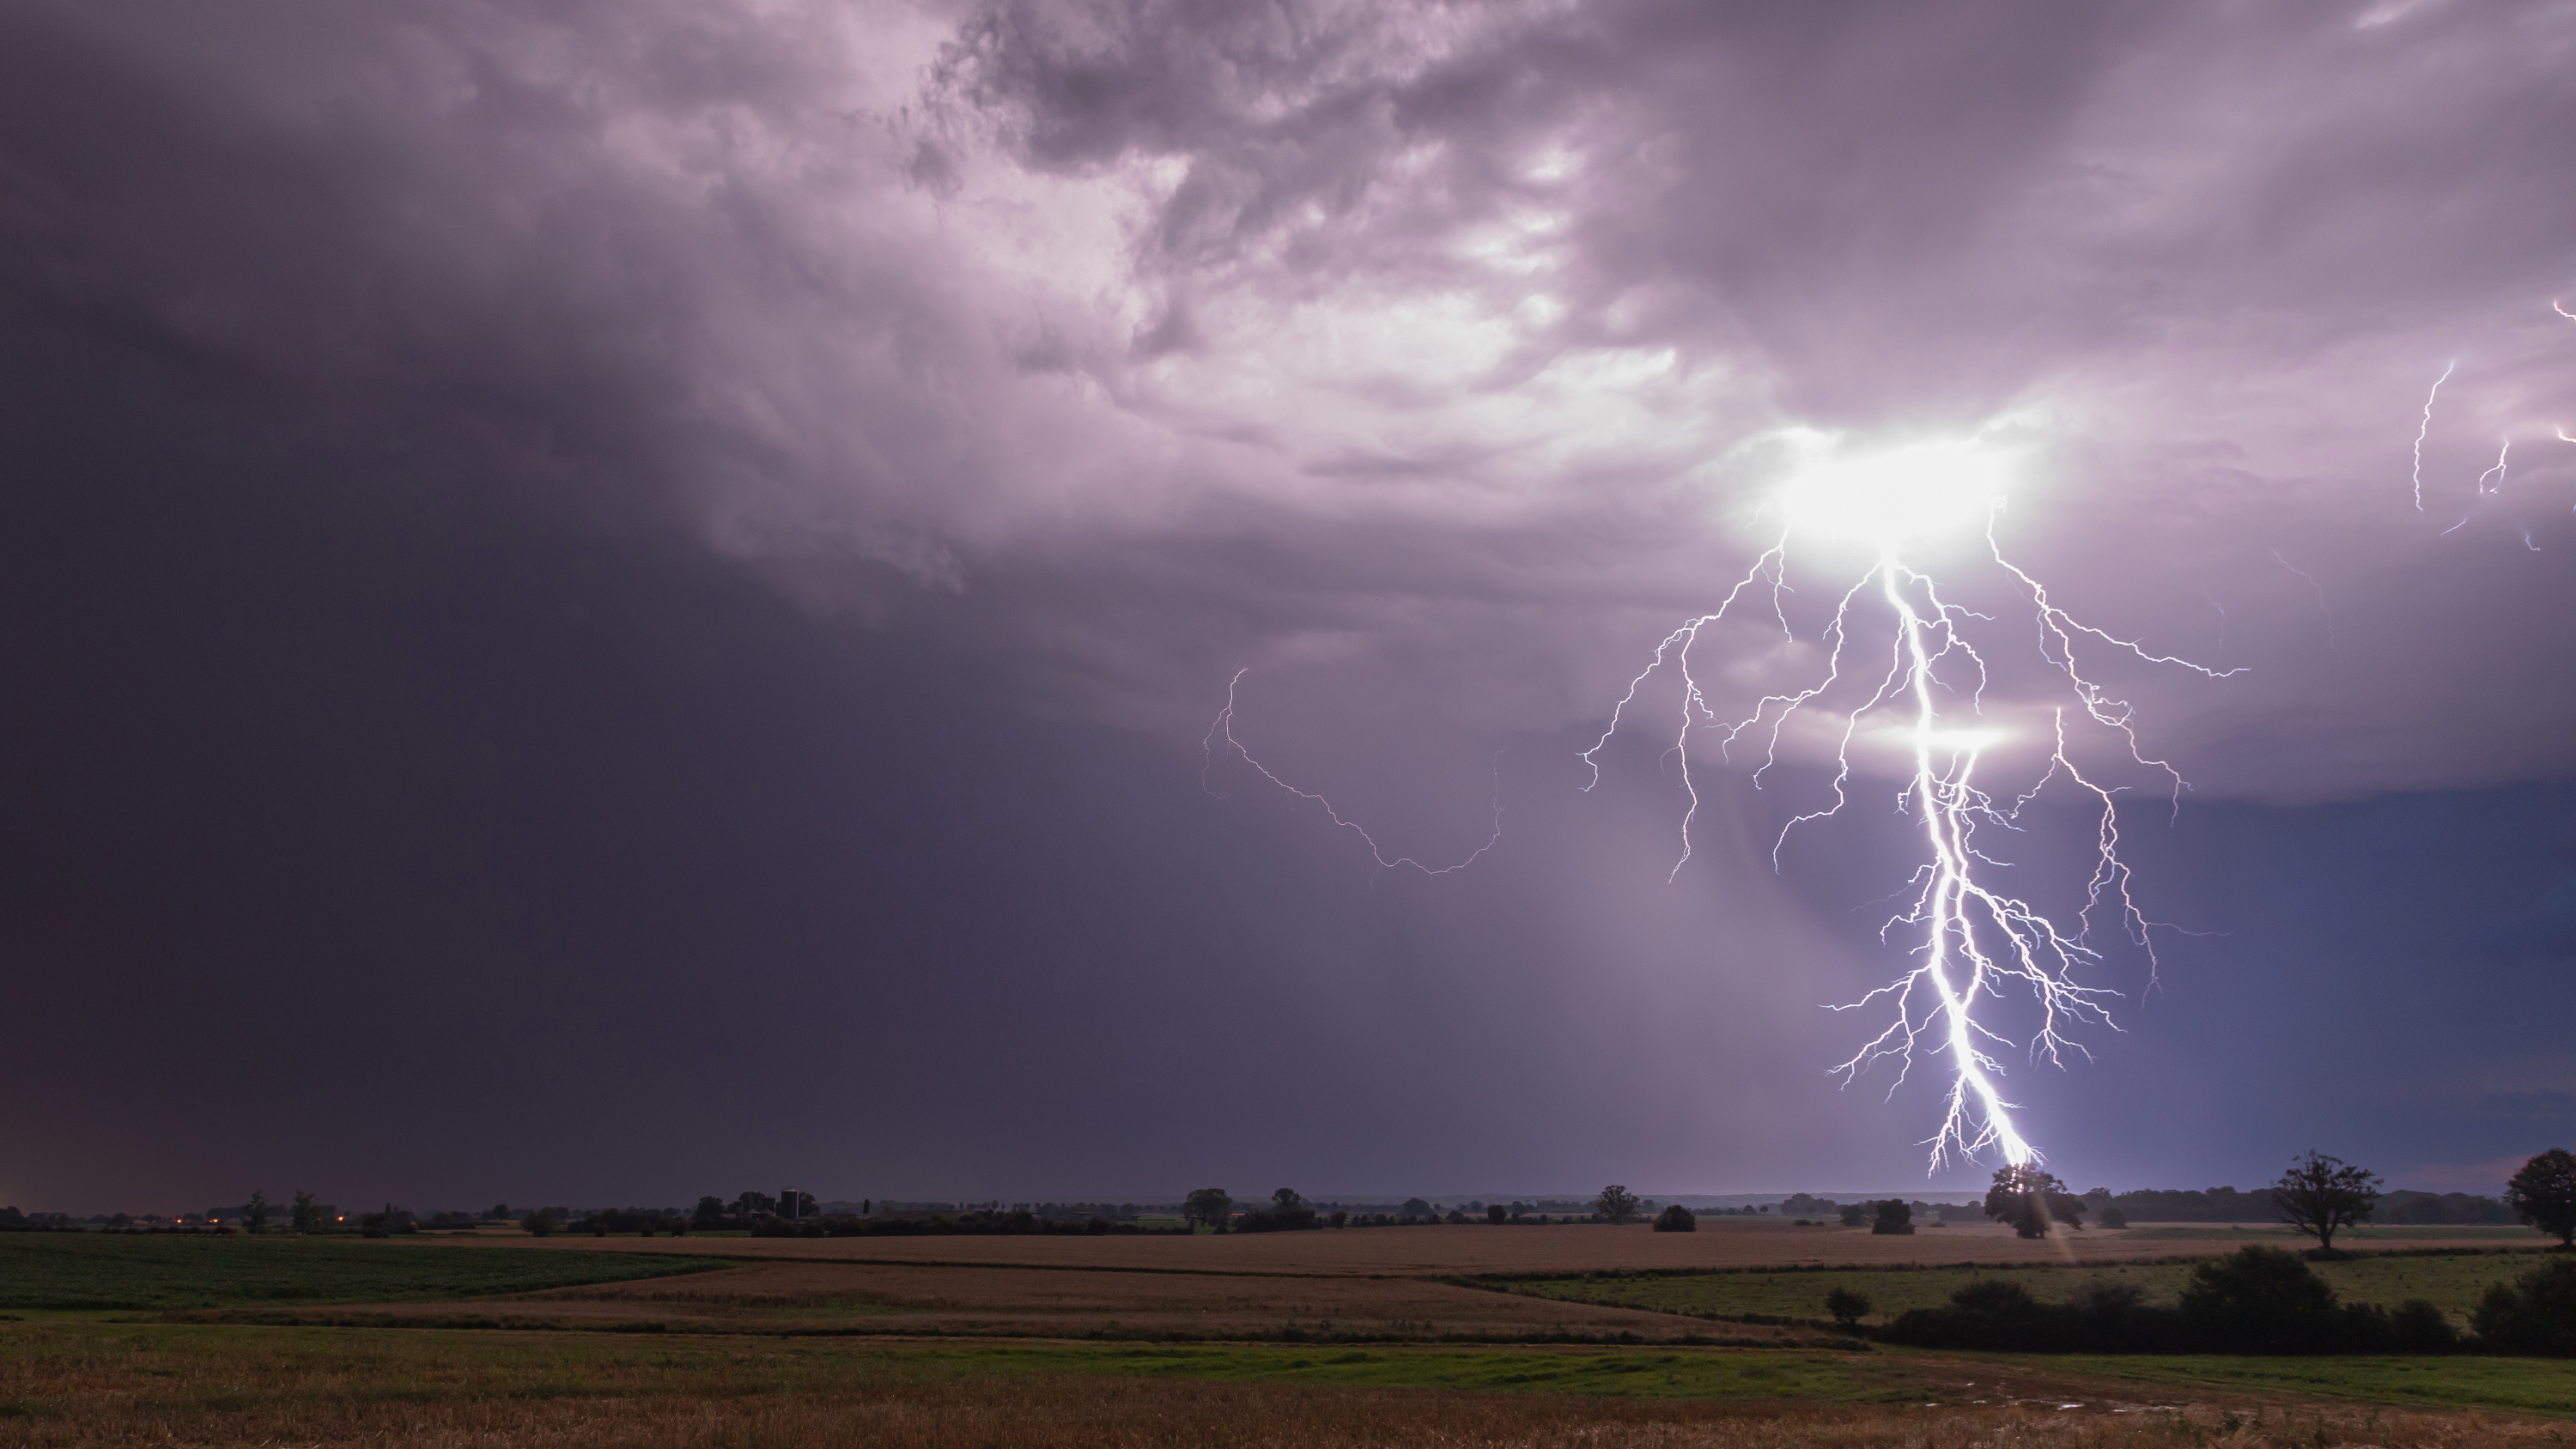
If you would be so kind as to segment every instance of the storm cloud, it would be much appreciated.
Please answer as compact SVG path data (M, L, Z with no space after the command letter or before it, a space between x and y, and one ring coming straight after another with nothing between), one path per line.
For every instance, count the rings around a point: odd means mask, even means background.
M2319 1068L2281 1035L2326 980L2341 1040L2382 1046L2427 978L2451 1003L2405 1074L2337 1068L2424 1110L2379 1140L2427 1172L2510 1153L2576 1082L2501 1001L2564 1001L2567 780L2576 773L2576 185L2576 5L1868 4L55 4L0 4L0 272L19 669L12 932L51 983L9 1025L29 1069L56 1081L86 1055L134 1082L30 1130L28 1194L77 1198L111 1139L213 1063L191 972L246 973L260 1093L294 1095L285 1042L324 1039L330 1080L472 1062L457 1118L345 1170L382 1192L535 1191L556 1139L509 1116L515 1093L683 1103L566 1166L606 1196L680 1193L689 1172L793 1170L887 1192L1143 1192L1207 1170L1297 1170L1312 1187L1548 1191L1638 1161L1691 1186L1883 1187L1912 1171L1918 1108L1831 1083L1852 1024L1820 1011L1886 974L1869 909L1911 869L1880 811L1768 855L1780 821L1822 787L1811 742L1762 790L1715 758L1693 869L1667 886L1680 816L1661 724L1615 742L1600 792L1576 758L1667 630L1716 606L1772 537L1780 438L2007 440L2018 460L1996 541L2088 623L2222 672L2109 664L2145 748L2192 782L2139 847L2159 918L2224 935L2176 939L2142 1025L2039 1093L2077 1172L2230 1171L2311 1145L2330 1104L2291 1101L2257 1134L2241 1101ZM1498 852L1456 877L1374 873L1346 835L1200 742L1239 669L1238 735L1405 853L1454 860L1504 820ZM217 1184L233 1162L319 1163L366 1118L344 1092L123 1182ZM1706 673L1755 697L1813 659L1758 620L1710 634ZM1160 1139L1026 1106L1048 1081L1085 1082L1111 1118L1195 1082ZM2036 720L2063 685L2035 648L1996 665L1991 710ZM689 1146L757 1105L763 1070L799 1105L722 1151ZM1811 640L1842 580L1794 559L1787 617ZM420 980L450 980L473 1004L407 1019ZM1391 1094L1420 1120L1358 1129Z

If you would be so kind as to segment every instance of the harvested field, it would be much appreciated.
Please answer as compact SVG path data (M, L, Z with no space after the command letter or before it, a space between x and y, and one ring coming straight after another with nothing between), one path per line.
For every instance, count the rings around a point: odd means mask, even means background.
M1987 1224L1923 1230L1912 1236L1875 1236L1864 1230L1717 1219L1693 1233L1656 1234L1643 1224L1519 1227L1476 1225L1193 1236L1031 1236L801 1239L581 1237L549 1239L547 1245L564 1251L695 1253L726 1257L879 1263L941 1263L1222 1273L1427 1276L1840 1264L2073 1263L2233 1251L2240 1243L2222 1239L2133 1241L2126 1232L2073 1232L2038 1241L2017 1239L2008 1228ZM2497 1248L2493 1238L2467 1238L2458 1246ZM490 1242L470 1238L420 1240L419 1251L443 1242ZM2409 1239L2406 1247L2444 1246L2445 1240Z
M1415 1279L1119 1272L991 1267L768 1262L634 1284L607 1284L480 1300L472 1314L511 1324L591 1326L646 1322L693 1330L1185 1339L1303 1338L1318 1341L1456 1338L1522 1341L1706 1338L1713 1332L1706 1322L1639 1308L1503 1294ZM436 1322L455 1318L454 1304L418 1304L383 1307L376 1315ZM1728 1341L1784 1342L1813 1335L1751 1327L1726 1329Z
M1965 1360L1683 1351L1147 1349L1059 1346L908 1347L823 1341L639 1340L584 1335L0 1325L0 1445L37 1449L167 1443L476 1446L533 1441L572 1446L899 1445L907 1449L1160 1449L1166 1445L1339 1447L1432 1442L1464 1449L1635 1446L1639 1449L1960 1448L2000 1444L2118 1449L2215 1442L2236 1446L2367 1444L2393 1449L2557 1443L2563 1431L2543 1421L2475 1413L2416 1413L2266 1393L2258 1386L2137 1384Z

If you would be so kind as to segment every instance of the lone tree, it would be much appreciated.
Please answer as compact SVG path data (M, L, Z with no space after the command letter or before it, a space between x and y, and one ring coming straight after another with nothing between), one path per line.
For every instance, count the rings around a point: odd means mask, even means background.
M1233 1204L1229 1194L1223 1188L1202 1188L1189 1193L1184 1202L1182 1215L1187 1222L1205 1226L1216 1232L1224 1231Z
M1857 1329L1861 1319L1869 1315L1874 1307L1872 1300L1866 1295L1848 1287L1836 1287L1826 1294L1825 1305L1828 1313L1838 1325L1847 1330Z
M248 1200L247 1221L247 1231L254 1235L265 1233L272 1211L272 1205L266 1197L263 1190L255 1190Z
M2083 1199L2068 1192L2055 1176L2029 1164L2012 1164L1997 1170L1982 1208L1986 1216L2012 1224L2018 1237L2029 1239L2045 1238L2052 1223L2063 1222L2079 1227L2087 1205Z
M2576 1155L2562 1149L2550 1149L2528 1160L2509 1182L2504 1200L2520 1221L2561 1237L2563 1247L2576 1247Z
M320 1232L323 1228L322 1213L315 1194L308 1191L296 1190L293 1194L290 1222L290 1230L299 1234Z
M1595 1211L1611 1224L1624 1224L1635 1221L1640 1211L1640 1201L1622 1185L1611 1185L1604 1188L1596 1200Z
M1696 1232L1697 1216L1681 1203L1673 1203L1664 1208L1651 1225L1656 1232Z
M2281 1221L2318 1238L2321 1250L2331 1252L2334 1233L2369 1220L2375 1211L2381 1180L2365 1169L2312 1150L2295 1160L2270 1189L2274 1210Z
M1912 1212L1910 1204L1906 1200L1893 1198L1874 1203L1875 1216L1871 1229L1873 1235L1912 1235L1916 1230L1911 1220Z

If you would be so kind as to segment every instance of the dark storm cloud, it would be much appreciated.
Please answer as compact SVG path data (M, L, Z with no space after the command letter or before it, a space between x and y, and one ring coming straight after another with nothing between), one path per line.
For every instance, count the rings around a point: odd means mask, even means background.
M45 984L10 1020L12 1061L66 1084L9 1155L63 1203L261 1173L341 1172L377 1190L671 1196L787 1168L848 1192L1153 1192L1278 1170L1313 1188L1552 1191L1607 1177L1749 1187L1913 1170L1916 1103L1829 1089L1851 1023L1816 1009L1885 978L1873 906L1911 865L1859 816L1769 864L1804 758L1763 792L1715 775L1692 870L1668 888L1679 806L1656 738L1621 739L1596 794L1573 759L1654 639L1719 596L1756 550L1764 435L1799 426L1881 443L2003 425L2032 455L2004 537L2086 617L2246 676L2124 675L2147 738L2219 802L2141 840L2165 916L2205 929L2093 1069L2037 1078L2032 1119L2080 1177L2246 1176L2381 1096L2375 1151L2477 1181L2574 1087L2539 1027L2568 949L2561 788L2484 788L2567 777L2576 420L2576 209L2570 6L1056 5L15 5L0 6L0 211L15 666L9 931ZM1202 790L1197 739L1244 663L1243 735L1408 853L1464 855L1503 800L1504 845L1460 877L1375 877L1316 817L1219 759ZM1711 676L1749 689L1800 657L1756 629L1711 640ZM2457 358L2424 436L2422 514L2409 476L2425 390ZM1999 668L1998 711L2043 697L2030 661ZM2243 803L2485 790L2274 812Z

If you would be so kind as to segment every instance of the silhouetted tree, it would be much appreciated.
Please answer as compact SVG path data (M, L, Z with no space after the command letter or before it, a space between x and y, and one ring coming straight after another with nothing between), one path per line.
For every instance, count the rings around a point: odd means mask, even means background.
M1233 1204L1230 1195L1222 1188L1202 1188L1189 1193L1184 1202L1182 1215L1185 1221L1209 1227L1213 1231L1224 1231Z
M1697 1216L1679 1202L1666 1206L1655 1219L1652 1226L1655 1232L1696 1232Z
M1859 1227L1869 1221L1873 1212L1873 1205L1869 1203L1852 1203L1841 1205L1838 1211L1839 1221L1843 1227Z
M2528 1160L2507 1185L2504 1201L2520 1221L2562 1238L2562 1247L2576 1246L2576 1155L2562 1149L2550 1149Z
M1400 1216L1406 1219L1430 1217L1435 1215L1431 1206L1426 1200L1416 1197L1405 1200L1400 1209Z
M704 1195L699 1200L692 1215L692 1225L702 1229L714 1229L720 1227L726 1216L726 1206L722 1200L712 1195Z
M2086 1205L2083 1199L2068 1192L2055 1176L2029 1164L2013 1164L1997 1170L1982 1208L1987 1217L2010 1223L2020 1238L2044 1238L2053 1222L2065 1222L2079 1227Z
M549 1208L540 1208L531 1211L522 1219L521 1226L526 1232L541 1238L551 1235L558 1225L554 1212Z
M1623 1224L1634 1221L1639 1213L1639 1200L1622 1185L1613 1185L1603 1188L1596 1200L1595 1209L1605 1220L1614 1224Z
M2380 1178L2366 1170L2312 1150L2295 1160L2271 1188L2274 1211L2280 1220L2319 1239L2320 1249L2331 1252L2334 1233L2371 1219L2379 1194Z
M1497 1203L1489 1206L1486 1213L1487 1219L1491 1224L1505 1224L1509 1218L1509 1210L1505 1205Z
M1856 1328L1861 1320L1873 1311L1874 1305L1870 1297L1848 1287L1838 1287L1829 1291L1825 1299L1825 1306L1829 1315L1846 1330Z
M1912 1210L1910 1204L1901 1199L1888 1199L1875 1203L1875 1218L1871 1230L1874 1235L1911 1235L1916 1231L1911 1221Z
M264 1233L273 1207L262 1190L255 1190L248 1200L246 1231L255 1235Z
M319 1232L325 1227L315 1193L297 1189L293 1194L290 1216L290 1230L299 1234Z

